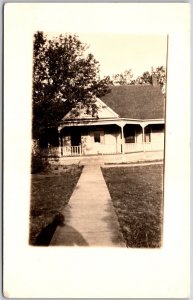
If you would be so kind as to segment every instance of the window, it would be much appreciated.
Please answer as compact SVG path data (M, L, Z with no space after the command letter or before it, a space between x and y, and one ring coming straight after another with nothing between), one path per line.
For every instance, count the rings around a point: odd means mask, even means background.
M94 140L95 144L96 142L100 143L101 142L100 137L100 132L99 131L95 131L94 134Z

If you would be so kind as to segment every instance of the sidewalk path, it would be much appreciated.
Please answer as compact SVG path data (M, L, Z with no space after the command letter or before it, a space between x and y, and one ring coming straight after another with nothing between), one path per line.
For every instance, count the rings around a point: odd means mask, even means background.
M62 227L58 227L50 243L51 246L63 245L70 246L107 246L126 247L122 234L120 232L119 224L112 203L110 195L102 174L100 167L100 163L92 162L91 160L91 164L87 163L84 167L76 187L72 195L68 204L65 208L63 213L64 213L66 221L66 225Z

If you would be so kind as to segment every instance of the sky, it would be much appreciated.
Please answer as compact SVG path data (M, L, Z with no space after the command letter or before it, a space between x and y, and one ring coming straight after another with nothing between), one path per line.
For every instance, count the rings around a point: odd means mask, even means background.
M97 61L99 61L100 65L100 75L102 79L105 76L121 73L127 70L132 69L133 74L135 78L141 75L146 71L151 71L151 67L166 66L167 44L167 35L137 35L115 34L107 33L109 34L99 33L66 32L70 34L75 34L79 37L81 42L86 43L89 47L87 51L88 53L92 53ZM52 36L57 36L61 34L65 34L65 32L55 33L50 33L46 32L50 38Z
M109 34L95 34L77 33L81 41L86 43L90 46L88 51L93 54L100 64L100 73L101 77L108 75L116 74L122 72L126 70L132 69L134 76L134 78L142 74L146 71L151 71L151 67L166 66L167 42L167 36L133 35Z

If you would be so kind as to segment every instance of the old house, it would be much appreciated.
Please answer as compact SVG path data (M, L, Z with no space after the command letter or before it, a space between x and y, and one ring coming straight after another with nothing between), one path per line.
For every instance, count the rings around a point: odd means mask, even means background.
M152 85L139 85L113 86L110 93L97 100L98 112L98 116L93 116L82 110L78 117L73 117L70 111L62 119L58 128L53 129L48 129L47 134L47 140L41 145L44 150L44 154L51 156L63 157L64 156L77 156L115 154L120 154L144 151L155 151L164 149L165 112L165 98L157 82L154 80Z

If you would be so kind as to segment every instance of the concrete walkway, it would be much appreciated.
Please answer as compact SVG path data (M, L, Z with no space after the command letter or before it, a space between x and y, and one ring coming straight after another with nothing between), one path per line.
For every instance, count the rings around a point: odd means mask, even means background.
M62 227L61 226L57 228L50 244L52 246L62 245L65 246L105 246L126 247L122 234L120 232L119 224L112 203L110 195L102 174L100 167L100 162L97 163L95 160L85 161L85 166L74 191L67 206L65 208L63 213L64 213L66 221L66 225Z

